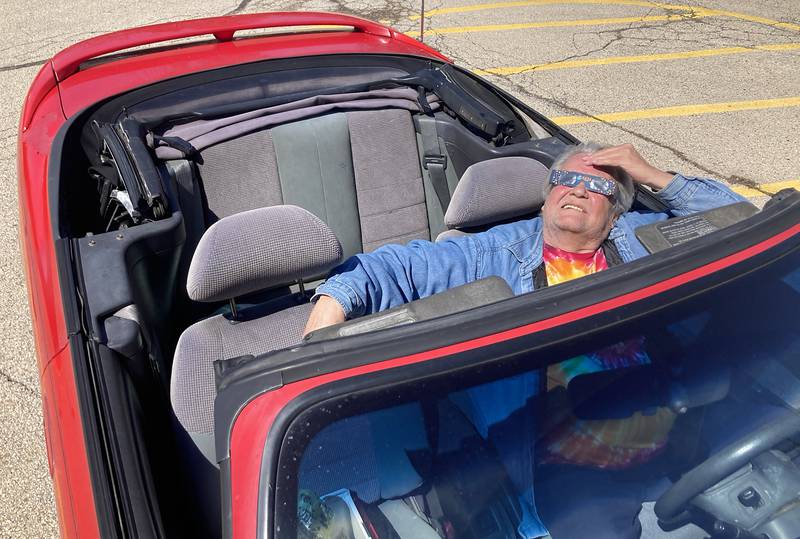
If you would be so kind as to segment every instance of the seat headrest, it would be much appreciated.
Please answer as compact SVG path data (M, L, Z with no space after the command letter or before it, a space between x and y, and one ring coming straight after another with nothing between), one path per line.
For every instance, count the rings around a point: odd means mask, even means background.
M548 178L548 167L533 158L518 156L510 156L491 159L473 164L463 174L454 192L444 218L445 224L450 228L468 228L497 222L532 213L538 210L544 202L544 187Z
M321 275L341 260L343 252L338 239L325 223L309 212L297 206L283 205L251 210L226 217L213 224L202 237L192 258L187 279L187 291L191 300L207 302L227 300L249 293Z

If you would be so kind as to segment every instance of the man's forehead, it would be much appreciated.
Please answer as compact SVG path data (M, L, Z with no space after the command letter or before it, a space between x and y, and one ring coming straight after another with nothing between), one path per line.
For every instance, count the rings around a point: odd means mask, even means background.
M613 176L603 168L598 168L585 163L582 158L589 154L583 153L576 154L567 159L563 164L561 168L568 171L577 172L598 176L609 179L616 180Z

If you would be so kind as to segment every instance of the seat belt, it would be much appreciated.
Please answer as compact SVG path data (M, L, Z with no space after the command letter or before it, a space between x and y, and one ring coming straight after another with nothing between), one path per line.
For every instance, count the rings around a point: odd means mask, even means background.
M609 239L605 239L601 245L605 257L609 268L614 267L620 265L624 262L614 242Z
M193 253L207 227L205 212L204 198L199 181L195 174L195 164L187 159L166 161L164 165L166 172L174 178L177 189L177 195L183 217L186 234L185 251ZM191 256L187 256L183 263L188 264L191 260Z
M445 213L450 201L450 194L445 173L447 165L447 159L445 153L441 147L436 126L436 121L425 96L424 89L419 88L419 100L421 109L427 114L428 118L419 118L420 131L423 149L423 168L428 171L430 179L440 204L443 213Z
M177 150L184 154L185 159L196 160L200 155L199 151L189 142L180 137L170 136L161 136L150 133L147 140L152 148L156 148L160 145L166 146Z

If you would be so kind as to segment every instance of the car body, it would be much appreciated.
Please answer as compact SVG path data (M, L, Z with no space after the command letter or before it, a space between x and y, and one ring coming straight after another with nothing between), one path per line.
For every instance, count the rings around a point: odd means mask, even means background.
M697 341L734 341L736 319L715 319L739 308L746 323L769 320L782 350L797 350L797 325L790 309L797 306L800 194L780 192L762 212L747 210L711 234L657 252L626 267L548 290L474 307L420 315L413 303L402 324L387 323L378 332L356 329L271 348L258 347L214 358L213 402L212 463L188 454L201 446L174 408L179 337L191 326L214 316L237 316L235 303L225 315L226 300L205 307L185 296L191 253L202 239L189 226L190 213L167 179L180 175L157 151L173 152L205 174L201 210L220 221L266 204L248 187L233 210L222 212L237 190L235 182L212 191L213 148L256 132L269 132L283 180L304 167L305 156L281 154L305 143L293 130L298 118L248 131L187 150L174 127L286 104L286 94L313 100L338 88L367 101L379 81L412 89L441 108L436 112L409 104L416 130L407 147L420 154L427 208L425 238L434 239L435 180L423 171L442 164L426 141L424 116L431 118L451 190L470 165L487 159L526 156L546 166L576 139L511 96L455 66L440 53L388 27L355 17L324 13L264 13L162 24L98 36L62 50L44 65L32 83L21 116L18 153L20 222L43 400L46 439L62 535L71 537L205 534L244 537L301 536L298 521L299 465L312 438L335 422L364 416L369 433L386 432L369 416L427 435L427 442L414 441L415 450L431 451L430 408L419 387L449 403L483 379L498 380L533 372L611 342L609 335L640 333L642 321L692 319L698 298L729 304L690 331ZM666 402L629 405L636 409L673 407L677 415L725 400L737 376L719 377L719 371L752 372L751 364L695 374L664 386L650 371L637 370L635 379L592 380L582 399L600 408L611 397L592 393L592 383L633 393L631 384L664 393ZM499 524L489 532L469 514L432 526L447 535L449 526L465 537L512 536L517 525ZM787 436L785 420L766 434L758 429L771 414L758 416L730 431L759 433L764 451ZM321 498L339 496L356 523L365 492L349 486L315 493ZM521 510L506 492L506 501L484 500L476 515L505 514L511 523ZM782 536L794 528L770 515L742 527ZM744 312L746 294L772 294L773 312ZM353 117L349 116L350 152L356 182L378 163L359 168ZM352 104L299 117L304 121L339 121ZM390 403L418 403L423 412L413 416L379 414ZM507 482L483 446L468 456ZM636 200L640 211L664 210L652 196L641 190ZM200 36L210 40L124 52L135 47ZM235 32L272 28L291 29L284 33L234 39ZM279 186L283 204L305 199L285 181ZM366 215L360 218L356 252L368 244ZM790 358L776 355L765 368L792 370ZM331 444L360 440L329 429ZM210 470L210 481L187 462L196 458ZM377 134L372 108L363 141ZM381 501L408 500L410 490L401 495L376 494ZM711 394L692 400L698 378ZM225 164L238 177L243 154ZM702 500L706 516L718 510L713 501ZM302 281L287 294L306 297ZM436 408L436 425L453 410ZM320 183L330 181L320 156ZM769 310L767 300L752 299L755 308ZM682 231L698 223L670 221ZM377 104L382 115L398 105ZM698 463L686 457L681 473ZM678 385L685 399L669 397ZM404 209L398 205L381 214L387 216ZM319 415L328 406L343 411ZM715 434L713 448L726 447ZM414 472L427 484L418 462Z

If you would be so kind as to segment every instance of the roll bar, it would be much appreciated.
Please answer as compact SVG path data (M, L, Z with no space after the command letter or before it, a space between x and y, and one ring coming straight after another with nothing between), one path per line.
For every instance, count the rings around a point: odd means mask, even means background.
M136 47L179 39L208 35L212 35L219 41L231 41L236 32L246 30L301 26L348 26L359 32L390 38L394 38L396 33L390 28L362 18L343 14L316 12L275 12L266 13L225 16L159 24L128 29L94 37L66 48L53 57L52 63L56 79L62 81L79 70L81 64L94 58Z

